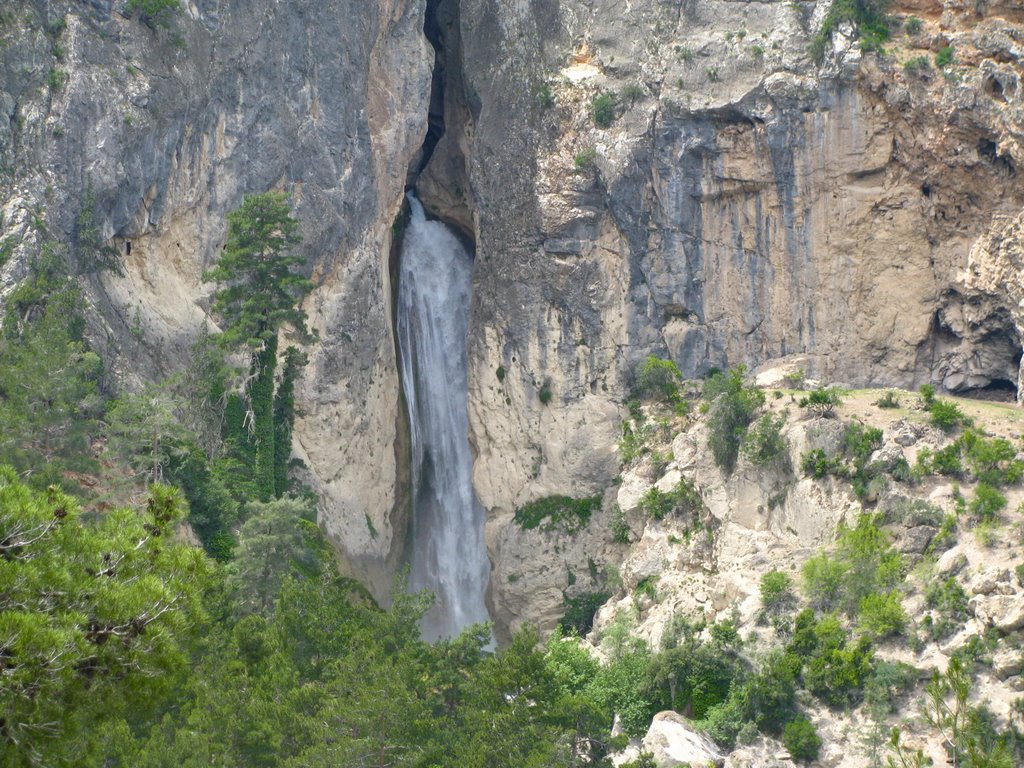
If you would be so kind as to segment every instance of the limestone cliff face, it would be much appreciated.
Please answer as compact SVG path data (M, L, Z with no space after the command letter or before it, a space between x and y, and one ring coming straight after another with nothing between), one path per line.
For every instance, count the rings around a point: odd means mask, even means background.
M829 1L615 0L322 0L189 0L167 29L150 30L110 0L56 3L14 0L3 5L0 54L0 205L4 225L0 292L25 275L30 256L49 235L75 242L77 217L90 198L103 236L122 253L125 276L89 276L93 338L124 379L153 377L176 367L203 323L210 289L199 280L224 238L224 216L248 193L279 186L292 192L316 289L305 305L321 336L300 385L296 449L321 497L320 518L350 570L383 594L405 545L401 411L391 319L390 235L407 181L416 183L426 205L475 239L474 291L469 339L471 440L476 452L475 487L489 514L488 541L495 572L490 600L501 625L553 620L568 571L622 556L603 539L545 555L509 523L516 505L547 494L601 494L619 470L616 442L631 369L646 354L670 355L685 373L800 354L811 376L855 385L936 383L951 390L1018 386L1024 292L1019 275L1024 188L1015 181L1024 156L1024 17L1014 0L896 0L892 13L923 20L914 34L897 31L884 57L861 53L850 26L841 24L819 64L807 52L829 8ZM591 115L594 98L613 96L616 119L599 129ZM948 44L955 58L943 71L930 62ZM517 572L529 553L531 579L498 578Z
M522 605L540 581L499 579L504 558L519 559L528 539L508 523L515 506L541 495L598 493L618 471L614 448L632 366L649 353L674 359L686 375L800 353L812 376L858 386L935 384L955 392L992 386L1017 389L1023 324L1018 302L1019 224L1024 192L1015 179L1022 154L1021 14L1009 4L896 2L897 19L918 15L923 27L912 35L897 30L884 57L861 53L849 25L841 25L819 64L807 52L830 3L640 2L532 2L511 8L484 0L462 0L461 19L467 99L472 108L470 165L478 250L470 347L470 406L478 492L491 513L488 538L497 570L491 587L496 606ZM617 105L614 123L601 129L592 118L593 100L611 94ZM563 553L544 561L550 577L543 589L566 588ZM502 613L504 621L552 621L548 608ZM954 63L941 71L932 61L946 44L954 49Z
M76 218L91 195L101 234L120 252L125 275L90 278L93 338L124 379L150 378L175 369L204 322L210 286L200 283L201 272L212 263L224 238L225 216L245 195L279 187L291 192L302 232L308 270L319 286L305 306L321 337L300 385L296 448L321 496L320 520L352 571L385 594L403 543L401 514L394 521L399 390L392 335L388 261L392 231L409 167L425 132L433 53L422 36L424 0L338 0L280 3L246 0L186 2L167 28L152 31L136 20L123 18L111 0L88 3L47 3L17 2L4 4L0 72L0 193L5 235L19 245L2 270L5 287L23 276L33 247L50 235L74 242Z

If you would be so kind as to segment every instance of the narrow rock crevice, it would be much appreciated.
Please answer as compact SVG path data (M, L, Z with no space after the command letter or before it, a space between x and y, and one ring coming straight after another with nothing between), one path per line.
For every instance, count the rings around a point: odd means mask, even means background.
M469 179L467 159L473 132L472 113L467 102L463 66L463 56L459 14L459 0L428 0L424 28L424 33L435 49L435 65L433 73L427 132L421 151L410 168L408 186L414 190L428 214L456 228L471 247L475 240L475 221Z

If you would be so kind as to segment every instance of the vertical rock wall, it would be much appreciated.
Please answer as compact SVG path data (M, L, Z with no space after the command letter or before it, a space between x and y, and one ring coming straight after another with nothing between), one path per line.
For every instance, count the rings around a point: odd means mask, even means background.
M225 217L246 195L278 187L291 192L308 268L318 286L305 305L321 337L298 388L296 450L321 497L320 520L351 572L385 595L404 542L404 520L394 517L399 390L392 333L388 254L408 169L424 135L433 54L422 33L425 0L338 0L279 3L251 0L185 2L166 28L153 29L119 15L120 4L99 0L91 4L18 2L4 8L0 130L0 199L7 235L19 245L2 269L3 286L23 277L31 250L49 235L73 241L76 218L91 191L102 234L121 252L125 276L90 277L92 338L125 381L156 377L178 368L204 321L211 286L200 283L200 275L215 259L225 233ZM66 82L55 88L46 85L51 71L66 72Z

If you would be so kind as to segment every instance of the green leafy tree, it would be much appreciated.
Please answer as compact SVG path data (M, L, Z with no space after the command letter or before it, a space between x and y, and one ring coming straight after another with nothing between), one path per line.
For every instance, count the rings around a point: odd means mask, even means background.
M278 494L275 479L276 448L273 403L279 329L288 324L304 338L309 338L305 313L299 305L302 297L312 289L313 283L293 270L304 262L302 257L290 251L299 242L298 221L291 216L287 196L277 191L245 197L242 206L228 215L228 234L223 253L213 268L204 274L204 280L217 282L223 286L214 295L212 309L223 321L223 344L248 349L250 354L249 404L252 412L255 484L260 498L265 501Z

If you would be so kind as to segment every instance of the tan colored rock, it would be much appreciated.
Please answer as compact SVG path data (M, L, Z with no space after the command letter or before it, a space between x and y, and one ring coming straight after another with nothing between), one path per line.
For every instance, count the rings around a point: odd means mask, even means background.
M696 731L689 720L673 711L665 711L655 715L650 727L642 742L642 749L652 753L656 765L660 768L673 768L677 766L710 765L721 766L724 762L724 757L713 742L706 736Z

